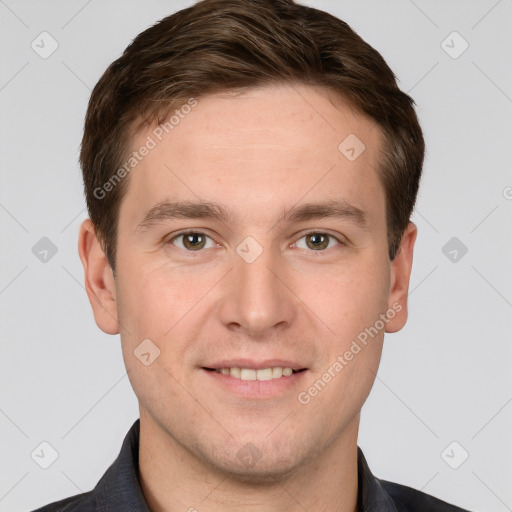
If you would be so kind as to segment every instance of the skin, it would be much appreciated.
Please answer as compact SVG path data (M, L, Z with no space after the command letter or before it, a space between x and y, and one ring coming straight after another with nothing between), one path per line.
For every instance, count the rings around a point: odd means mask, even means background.
M380 130L372 120L355 111L333 92L308 86L286 85L251 89L239 94L225 93L198 98L198 106L134 168L120 209L115 279L89 219L80 228L79 251L84 268L86 288L98 326L108 334L120 333L125 364L140 406L140 476L144 494L152 511L287 511L304 510L354 512L357 505L357 436L361 409L373 384L381 355L384 333L399 331L407 320L407 296L417 227L412 223L406 228L398 255L391 263L388 256L384 190L377 176L377 155L382 142ZM295 385L269 397L244 397L227 389L201 368L212 361L237 357L294 359L307 368ZM232 210L235 217L227 222L209 219L169 219L142 230L137 228L150 208L164 200L218 201ZM327 218L276 224L275 220L285 207L340 198L365 212L367 224L364 228L351 219ZM306 406L296 396L316 382L363 331L399 303L401 309ZM348 134L355 134L367 147L355 161L349 161L337 148ZM250 264L238 255L236 247L249 235L261 245L262 254ZM161 355L146 367L133 353L143 339L151 339ZM200 251L185 245L184 237L172 238L182 229L192 229L209 236ZM254 465L236 455L248 442L253 444L260 458ZM329 245L316 250L306 232L331 234ZM138 134L132 147L141 147L154 126Z

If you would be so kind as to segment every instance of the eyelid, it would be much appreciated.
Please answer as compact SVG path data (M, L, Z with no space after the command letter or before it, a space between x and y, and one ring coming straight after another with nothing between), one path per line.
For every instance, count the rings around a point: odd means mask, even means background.
M169 244L173 245L177 249L183 252L194 253L194 252L199 253L204 251L205 249L195 251L183 249L175 246L172 242L176 239L183 236L190 234L197 234L202 235L208 238L218 245L218 244L213 237L209 235L206 231L201 228L199 229L187 229L177 232L165 237L163 241L165 244Z
M340 234L334 234L328 230L320 229L312 229L305 232L301 232L297 238L297 240L291 245L296 245L298 241L305 237L309 235L316 234L326 235L332 239L336 240L340 246L348 246L348 240ZM307 252L317 253L328 252L329 249L320 250L318 251L310 250Z
M197 229L186 229L172 234L164 239L164 243L173 245L177 249L183 252L190 253L200 253L205 251L205 249L200 249L196 251L183 249L175 246L172 241L180 237L189 234L200 234L212 240L215 244L219 245L212 236L210 236L202 227ZM293 246L296 245L299 240L309 235L316 234L326 235L331 238L337 241L339 245L344 246L348 245L348 240L340 234L334 234L327 230L319 229L311 229L305 232L302 232L296 235L296 241L289 245ZM318 251L302 249L307 252L316 253L328 252L328 249L320 250ZM333 247L329 248L333 250Z

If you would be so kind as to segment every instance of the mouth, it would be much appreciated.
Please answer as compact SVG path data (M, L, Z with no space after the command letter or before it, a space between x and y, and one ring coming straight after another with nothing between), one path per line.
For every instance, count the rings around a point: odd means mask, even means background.
M203 367L204 370L217 373L235 378L244 381L266 381L279 379L303 372L307 370L307 368L301 368L297 369L287 366L270 366L262 368L231 366L224 367L216 368Z
M245 358L225 359L214 362L209 362L204 366L199 367L206 378L205 385L208 389L212 386L215 394L219 390L244 399L252 399L256 400L276 398L288 399L294 391L304 386L306 376L310 373L309 368L294 360L267 358L258 360Z

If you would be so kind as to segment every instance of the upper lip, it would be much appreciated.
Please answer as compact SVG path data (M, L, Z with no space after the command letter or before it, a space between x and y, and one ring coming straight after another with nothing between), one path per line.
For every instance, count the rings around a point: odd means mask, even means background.
M222 360L202 367L205 368L217 370L217 369L237 367L240 368L255 369L255 370L275 367L292 368L292 370L297 370L306 369L305 366L295 361L276 359L272 359L257 361L249 359L245 359L240 359Z

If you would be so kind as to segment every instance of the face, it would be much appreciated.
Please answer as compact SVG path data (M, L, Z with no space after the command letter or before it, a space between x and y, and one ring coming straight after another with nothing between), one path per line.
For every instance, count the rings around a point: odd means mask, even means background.
M406 297L415 233L413 224L407 229L400 255L391 263L388 257L384 191L376 173L382 136L376 124L327 91L304 86L259 87L237 95L226 93L199 98L195 107L160 141L153 126L138 134L133 149L142 147L150 137L157 143L131 172L127 192L120 207L115 281L99 249L94 239L87 240L87 224L81 230L81 256L90 278L87 287L98 325L106 332L121 334L123 354L129 377L140 404L141 422L167 438L170 445L188 452L211 467L253 478L288 473L323 455L334 443L355 442L360 411L374 380L381 354L384 331L397 331L405 323Z

